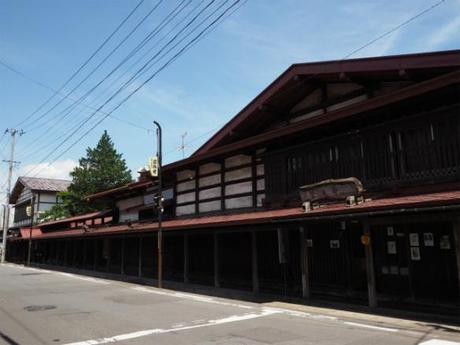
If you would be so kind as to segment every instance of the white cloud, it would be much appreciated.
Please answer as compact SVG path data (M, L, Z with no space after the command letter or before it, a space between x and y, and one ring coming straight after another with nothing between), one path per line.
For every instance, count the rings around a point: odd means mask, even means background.
M26 174L29 176L33 176L37 173L36 177L50 178L61 179L70 179L69 174L77 164L77 162L71 159L57 161L51 164L48 163L32 164L25 165L20 168L16 176L23 176Z
M459 31L460 33L460 16L458 16L434 32L428 39L426 44L429 49L435 49L439 47L443 44L457 37Z

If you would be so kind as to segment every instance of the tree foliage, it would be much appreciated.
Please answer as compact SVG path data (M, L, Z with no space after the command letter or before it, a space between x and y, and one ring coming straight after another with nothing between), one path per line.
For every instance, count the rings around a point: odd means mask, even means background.
M109 200L94 202L90 202L86 199L89 195L124 185L132 181L131 172L127 167L126 163L121 154L117 152L111 139L105 130L95 148L87 148L86 152L86 156L79 159L79 164L70 174L72 182L66 192L58 193L63 203L55 206L48 212L47 216L74 215L113 207L113 203Z

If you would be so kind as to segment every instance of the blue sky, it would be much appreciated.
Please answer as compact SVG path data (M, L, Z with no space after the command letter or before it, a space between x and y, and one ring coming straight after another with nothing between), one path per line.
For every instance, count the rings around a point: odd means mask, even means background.
M154 118L163 124L165 163L182 158L182 153L178 149L182 134L187 131L185 155L189 155L292 63L341 58L353 50L437 2L436 0L362 1L249 0L246 4L190 50L157 76L113 114L147 128L151 128ZM136 4L139 0L106 0L50 1L1 0L0 5L0 59L34 79L57 89L113 30ZM352 57L385 55L460 48L460 0L445 0L441 5L401 29L360 52ZM108 130L117 148L124 156L133 171L144 164L155 149L153 133L108 118L85 138L50 167L41 171L39 176L64 177L89 146L94 146L104 129ZM64 135L68 126L92 112L86 108L79 108L63 121L51 127L45 119L58 118L59 111L51 112L41 120L30 121L24 124L27 133L18 139L17 158L21 163L16 169L16 174L23 174L33 168L58 142L57 138ZM40 87L0 66L0 130L16 125L52 94L50 90ZM89 89L126 55L180 0L164 0L158 9L97 73L71 95L76 99ZM158 1L146 0L122 30L84 71L89 71ZM84 101L88 105L97 107L111 90L97 97L105 88L101 85L99 91ZM6 155L9 149L5 137L0 143L0 153ZM2 164L0 171L0 188L4 183L6 165ZM202 0L192 0L189 9ZM53 161L53 155L44 161Z

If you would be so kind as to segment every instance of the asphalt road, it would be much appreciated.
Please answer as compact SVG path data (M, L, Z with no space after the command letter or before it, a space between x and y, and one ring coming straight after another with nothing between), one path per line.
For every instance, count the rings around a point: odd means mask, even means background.
M172 291L57 272L27 268L8 264L0 266L0 344L14 345L63 344L73 345L122 344L157 344L242 345L281 344L285 345L304 344L383 344L460 345L460 329L453 328L446 332L435 332L436 327L403 328L404 323L386 324L374 319L370 321L354 320L340 314L334 316L251 303Z

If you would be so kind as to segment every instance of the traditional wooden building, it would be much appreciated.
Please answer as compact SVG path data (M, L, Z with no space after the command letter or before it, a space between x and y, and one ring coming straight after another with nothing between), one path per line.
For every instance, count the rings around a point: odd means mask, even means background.
M58 195L59 192L66 191L71 182L67 180L23 176L18 178L12 190L9 202L14 206L14 213L13 222L10 228L12 230L16 230L24 226L30 226L33 216L33 222L36 222L41 214L51 209L52 207L60 202ZM26 211L27 207L33 207L33 215L27 215Z
M298 64L292 65L191 156L164 167L164 280L304 298L334 298L377 306L412 307L458 313L460 298L460 50L429 53ZM33 238L33 258L36 263L58 266L134 279L157 279L156 233L158 228L153 201L158 189L156 181L143 176L139 181L117 189L100 193L90 198L111 198L117 201L117 209L111 213L110 221L68 220L41 225ZM24 239L11 240L10 261L22 261L26 247Z

